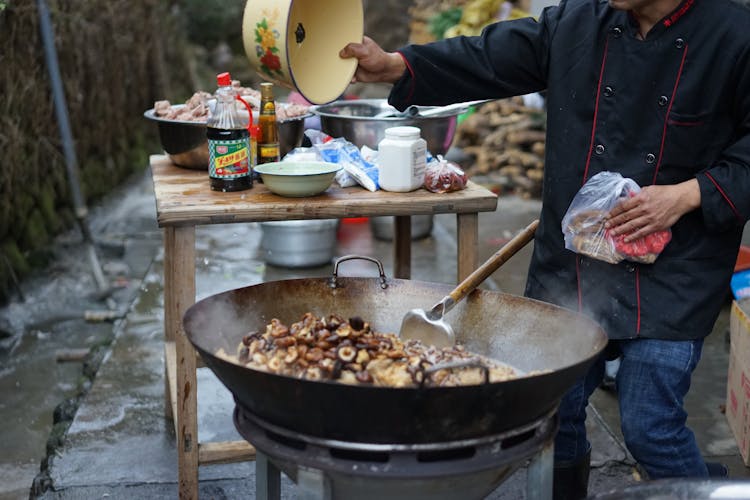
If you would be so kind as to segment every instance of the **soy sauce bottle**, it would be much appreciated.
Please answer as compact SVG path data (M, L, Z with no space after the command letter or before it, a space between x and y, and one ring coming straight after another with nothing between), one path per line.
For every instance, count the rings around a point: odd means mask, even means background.
M244 190L252 187L252 171L254 154L251 145L249 127L244 126L237 112L235 102L238 98L232 85L230 74L225 72L218 75L217 80L216 102L207 122L207 133L209 156L209 170L210 186L212 190L227 192ZM252 114L250 114L250 124L252 124Z

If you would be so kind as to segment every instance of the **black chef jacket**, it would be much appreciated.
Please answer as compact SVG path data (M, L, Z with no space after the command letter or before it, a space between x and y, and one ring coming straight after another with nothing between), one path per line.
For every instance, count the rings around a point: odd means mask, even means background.
M478 37L459 37L421 46L413 45L400 49L408 68L392 90L388 101L401 110L410 104L441 105L459 101L504 97L546 90L548 119L542 212L526 287L526 295L584 312L599 322L612 338L700 339L709 334L726 297L744 226L750 214L750 10L728 0L686 0L652 28L644 40L637 39L637 25L631 13L614 10L601 0L563 0L558 6L545 9L538 22L530 18L491 25ZM672 227L672 240L654 264L622 263L615 265L576 255L564 247L561 220L576 192L588 178L601 171L616 171L642 185L674 184L697 177L701 194L701 208L686 214Z

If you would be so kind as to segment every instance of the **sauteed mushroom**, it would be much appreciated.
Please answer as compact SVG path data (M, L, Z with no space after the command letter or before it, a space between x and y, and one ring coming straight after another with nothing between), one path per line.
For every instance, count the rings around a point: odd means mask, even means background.
M364 384L388 387L404 387L426 385L470 385L483 383L485 367L489 371L491 382L503 381L518 376L514 369L506 365L468 352L460 345L441 349L413 340L403 340L394 334L373 332L368 322L356 316L346 321L335 315L319 318L308 312L298 321L288 327L277 318L271 320L263 334L252 332L242 338L233 361L259 370L311 380L331 380L349 384ZM471 361L463 366L453 366L435 370L427 377L424 370L459 361Z

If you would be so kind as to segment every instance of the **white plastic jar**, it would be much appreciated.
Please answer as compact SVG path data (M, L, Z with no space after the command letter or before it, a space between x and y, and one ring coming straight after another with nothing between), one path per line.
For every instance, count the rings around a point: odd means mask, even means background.
M411 126L388 127L385 131L385 137L378 145L379 183L381 188L386 191L407 192L415 190L423 186L426 162L426 141L420 137L420 128Z

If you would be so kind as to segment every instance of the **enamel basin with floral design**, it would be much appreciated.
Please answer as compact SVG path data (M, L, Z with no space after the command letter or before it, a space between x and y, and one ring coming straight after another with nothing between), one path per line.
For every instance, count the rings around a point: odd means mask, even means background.
M243 18L243 39L245 51L251 64L263 79L298 90L310 103L321 104L333 101L341 96L351 81L357 65L356 59L341 59L338 52L349 42L361 42L364 28L362 0L247 0Z

